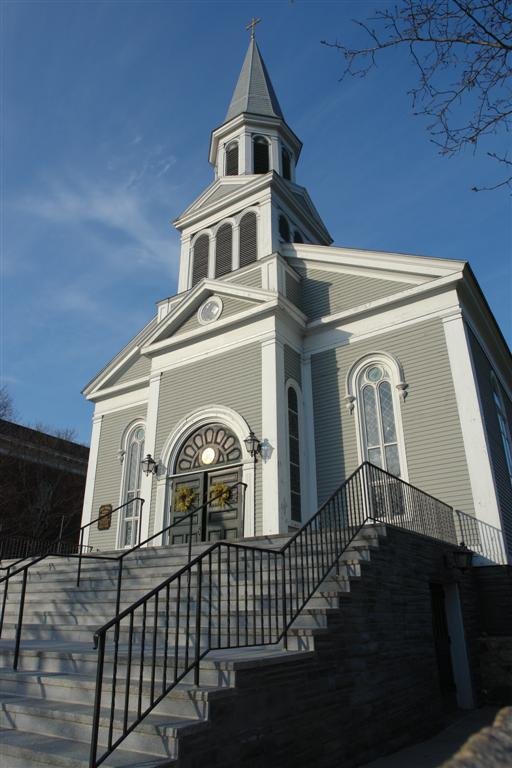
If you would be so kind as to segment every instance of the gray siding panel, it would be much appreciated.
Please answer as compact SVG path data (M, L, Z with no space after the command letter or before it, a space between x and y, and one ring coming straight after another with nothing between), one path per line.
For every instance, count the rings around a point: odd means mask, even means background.
M261 417L262 387L261 364L261 344L247 344L236 349L163 373L161 381L155 455L158 460L169 436L180 420L188 413L213 405L223 405L237 411L247 422L257 435L261 435L262 424ZM261 531L261 472L257 470L257 531ZM154 511L154 499L152 500L151 525L152 530Z
M104 504L111 504L114 509L119 505L120 498L123 466L119 461L118 452L120 450L122 437L125 430L131 423L138 419L146 419L146 405L140 405L103 416L101 428L97 466L94 489L92 511L92 520L98 516L100 506ZM113 516L111 528L106 531L99 531L96 525L91 526L89 545L103 550L116 548L117 516Z
M301 357L299 353L287 345L284 345L284 361L285 381L291 378L293 379L302 386L301 371Z
M434 319L312 356L312 372L315 418L315 439L317 463L319 503L325 499L358 466L356 411L350 414L344 402L346 376L353 364L362 356L375 350L386 352L396 357L402 364L406 381L409 385L408 396L401 407L409 479L412 484L463 511L473 514L474 508L458 412L443 328L440 320Z
M149 377L151 367L151 363L150 359L144 356L138 354L112 378L108 380L105 386L108 387L127 382L144 377Z
M258 268L249 270L242 273L233 278L229 278L229 283L244 286L256 288L262 288L261 268L259 266Z
M397 293L413 286L411 284L360 275L355 275L300 267L296 269L302 273L302 309L308 316L310 320L326 315L346 310Z
M489 448L499 504L509 552L512 556L512 488L500 430L491 381L491 373L493 369L489 361L473 333L468 328L468 334L473 360ZM511 424L512 404L500 384L498 383L502 400L508 415L509 430Z
M296 280L290 273L286 272L285 283L286 297L299 308L302 309L302 291L301 280Z
M228 296L222 296L223 308L221 316L223 319L230 316L243 312L256 306L256 303L252 301L240 299ZM176 330L174 335L178 335L187 332L203 327L199 322L197 318L197 311L194 311L192 315Z

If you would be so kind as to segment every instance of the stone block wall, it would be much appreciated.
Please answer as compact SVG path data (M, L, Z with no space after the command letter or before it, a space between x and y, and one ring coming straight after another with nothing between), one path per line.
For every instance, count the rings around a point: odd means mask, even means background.
M428 736L442 727L444 716L433 637L430 582L447 584L459 579L463 617L474 669L478 669L478 611L471 573L462 576L446 565L450 547L440 542L388 527L386 539L371 554L371 562L364 564L361 580L353 581L351 592L341 597L341 609L328 609L328 628L316 635L314 652L294 657L287 663L265 663L236 671L236 689L231 694L212 701L209 718L212 730L180 740L180 768L191 768L202 763L222 768L273 766L284 768L313 765L317 768L350 768Z

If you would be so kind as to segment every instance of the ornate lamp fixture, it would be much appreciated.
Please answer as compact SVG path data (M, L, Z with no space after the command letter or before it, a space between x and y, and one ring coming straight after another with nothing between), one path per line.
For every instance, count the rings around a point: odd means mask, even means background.
M151 474L155 475L158 470L158 465L149 453L148 453L141 463L142 465L142 469L146 476L148 476Z
M452 551L452 562L455 567L462 572L468 571L472 564L473 553L465 544L462 540L457 549Z
M261 453L261 443L255 435L251 429L249 434L244 440L245 447L252 458L256 458L257 455Z

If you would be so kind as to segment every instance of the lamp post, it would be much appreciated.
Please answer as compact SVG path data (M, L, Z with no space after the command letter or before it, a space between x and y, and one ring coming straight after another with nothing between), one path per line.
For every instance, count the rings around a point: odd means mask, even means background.
M468 571L472 564L473 553L465 544L462 540L457 549L452 551L453 564L456 568L462 572Z
M251 428L249 434L244 440L245 447L252 458L254 463L253 466L254 471L253 478L253 535L256 536L256 467L258 454L261 454L261 443L255 435Z
M141 463L142 465L142 469L146 476L148 476L151 474L155 475L158 470L158 465L149 453L148 453Z

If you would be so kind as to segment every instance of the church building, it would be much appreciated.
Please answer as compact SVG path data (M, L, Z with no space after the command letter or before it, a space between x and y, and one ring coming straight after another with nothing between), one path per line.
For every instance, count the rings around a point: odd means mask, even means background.
M502 531L512 560L512 370L510 352L467 261L336 247L307 190L300 183L299 165L302 143L286 120L253 35L224 121L212 131L209 156L215 179L173 223L182 236L178 293L157 302L154 318L83 390L95 407L82 524L96 519L102 510L123 506L110 523L87 527L84 543L99 549L123 549L161 530L182 514L235 484L224 504L196 517L194 540L232 539L292 532L301 526L363 461L369 461L448 504ZM188 533L176 526L172 537L158 536L152 544L185 541ZM144 498L144 504L125 504L135 498Z

